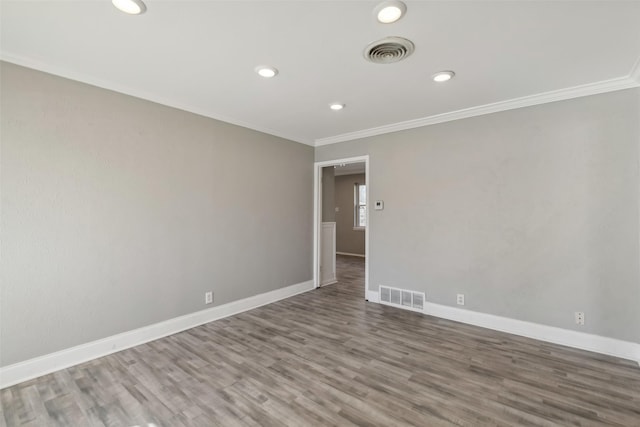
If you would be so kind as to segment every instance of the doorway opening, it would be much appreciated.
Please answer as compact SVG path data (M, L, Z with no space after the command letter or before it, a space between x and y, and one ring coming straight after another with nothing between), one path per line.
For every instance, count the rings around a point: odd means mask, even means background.
M326 286L338 282L352 286L366 299L369 281L369 245L370 225L369 218L371 202L369 196L369 155L314 163L314 287Z

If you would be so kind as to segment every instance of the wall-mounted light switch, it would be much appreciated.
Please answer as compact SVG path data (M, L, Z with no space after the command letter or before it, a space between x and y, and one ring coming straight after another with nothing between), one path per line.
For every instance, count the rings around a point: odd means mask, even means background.
M378 200L376 201L375 202L375 210L383 210L384 208L384 202L382 200Z

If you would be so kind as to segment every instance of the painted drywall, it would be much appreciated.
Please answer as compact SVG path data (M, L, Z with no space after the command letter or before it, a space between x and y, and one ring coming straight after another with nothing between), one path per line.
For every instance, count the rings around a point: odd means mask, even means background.
M322 222L335 222L335 168L332 166L322 168Z
M1 336L0 365L6 365L211 307L204 304L205 291L214 290L215 306L312 279L313 148L307 146L109 91L9 64L1 63L1 207Z
M466 294L466 309L640 343L639 202L640 89L631 89L487 115L316 148L316 162L368 154L370 158L370 200L384 200L384 211L370 211L370 289L385 285L424 291L429 302L454 306L457 292ZM581 327L574 323L574 311L585 311L587 323Z
M354 174L352 175L341 175L335 177L335 194L336 206L339 210L336 214L336 247L338 252L353 254L365 255L365 234L364 229L354 230L354 185L357 183L366 185L365 174Z

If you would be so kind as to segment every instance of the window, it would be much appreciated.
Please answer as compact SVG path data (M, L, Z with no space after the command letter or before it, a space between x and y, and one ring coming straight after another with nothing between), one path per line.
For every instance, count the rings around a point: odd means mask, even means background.
M366 228L366 208L367 210L366 202L367 204L366 195L366 185L356 183L354 187L354 228Z

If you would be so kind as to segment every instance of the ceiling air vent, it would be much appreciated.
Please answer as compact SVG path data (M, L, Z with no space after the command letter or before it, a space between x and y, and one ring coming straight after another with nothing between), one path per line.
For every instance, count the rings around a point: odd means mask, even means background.
M373 42L366 47L364 53L364 57L372 63L387 64L400 61L411 55L414 50L414 44L409 40L399 37L389 37Z

